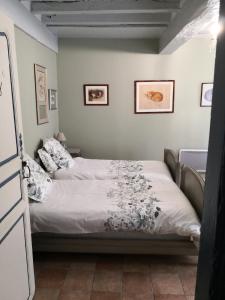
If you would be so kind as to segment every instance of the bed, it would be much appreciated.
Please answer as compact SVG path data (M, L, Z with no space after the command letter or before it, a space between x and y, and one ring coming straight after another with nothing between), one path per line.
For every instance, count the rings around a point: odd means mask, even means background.
M190 196L187 198L173 181L169 173L145 176L144 177L141 170L135 172L129 172L116 179L98 180L94 179L72 180L60 180L54 181L47 201L41 205L33 203L30 207L33 236L33 247L35 251L50 251L96 253L124 253L190 255L197 255L198 251L196 245L200 232L201 208L203 203L199 202L200 211L195 211L198 196L190 194L190 190L195 187L198 178L185 188L185 194ZM176 174L177 165L173 162L170 169ZM131 205L130 200L138 205ZM169 160L175 159L169 155ZM184 169L183 176L187 175ZM164 160L168 162L168 157Z
M89 179L105 180L116 179L120 177L129 172L134 174L138 172L143 174L146 178L162 178L162 177L170 179L172 178L177 184L180 182L180 166L178 161L178 157L173 151L169 149L164 149L164 161L156 161L152 160L146 161L115 160L92 159L88 159L80 157L74 158L74 163L71 168L67 168L59 169L52 174L53 178L57 180L91 180Z

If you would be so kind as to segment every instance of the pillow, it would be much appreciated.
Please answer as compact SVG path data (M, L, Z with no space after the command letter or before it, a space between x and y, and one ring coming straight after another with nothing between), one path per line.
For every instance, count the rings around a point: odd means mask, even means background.
M45 197L52 181L46 172L30 157L27 154L24 159L24 160L27 164L30 170L30 176L27 180L28 197L33 200L39 202L43 202L46 200Z
M38 154L43 164L47 171L51 173L55 172L58 168L56 164L52 158L51 158L50 154L43 149L39 149L38 152Z
M61 144L56 139L52 138L45 140L43 146L45 150L49 153L51 157L59 168L70 168L74 165L74 161L71 156Z

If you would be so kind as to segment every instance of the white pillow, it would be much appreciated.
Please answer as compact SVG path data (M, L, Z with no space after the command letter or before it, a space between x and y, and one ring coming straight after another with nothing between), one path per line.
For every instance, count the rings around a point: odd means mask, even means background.
M33 200L39 202L44 202L46 199L46 195L52 181L51 180L47 173L39 166L39 164L34 161L30 156L26 155L24 159L24 160L27 164L30 170L30 176L27 180L28 197Z
M38 154L41 160L47 171L51 173L55 172L58 168L56 164L52 158L51 158L50 154L43 149L39 149L38 152Z
M70 154L69 153L56 139L52 138L48 139L47 138L44 142L43 148L49 153L51 157L59 168L70 168L74 165L74 161Z

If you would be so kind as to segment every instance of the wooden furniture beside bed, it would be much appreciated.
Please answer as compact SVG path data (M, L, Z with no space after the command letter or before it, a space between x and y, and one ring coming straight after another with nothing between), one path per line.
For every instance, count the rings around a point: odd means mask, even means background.
M66 149L74 159L76 157L81 157L81 149L79 148L69 147Z
M198 248L194 242L188 237L181 237L172 239L147 239L143 240L139 239L98 238L82 237L74 237L70 235L49 234L43 233L33 234L33 247L34 251L57 252L91 253L102 253L125 254L140 254L173 255L198 255ZM165 149L165 153L164 160L168 167L175 181L178 175L182 175L181 182L182 190L191 203L200 219L201 220L203 204L203 192L202 179L196 172L186 166L180 171L178 161L175 153L169 149Z

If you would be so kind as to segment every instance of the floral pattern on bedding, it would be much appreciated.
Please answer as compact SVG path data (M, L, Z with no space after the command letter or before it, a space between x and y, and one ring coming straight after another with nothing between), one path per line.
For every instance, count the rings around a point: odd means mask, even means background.
M54 138L50 138L46 140L45 139L43 147L50 155L53 160L59 168L71 168L74 164L74 162L71 156L67 150L55 139Z
M159 206L159 200L155 197L153 192L151 192L152 187L150 180L146 178L140 174L130 175L128 171L127 174L120 177L116 183L116 187L111 189L108 193L106 197L110 198L119 209L118 211L114 212L108 211L109 216L106 221L104 225L106 231L134 231L151 233L154 232L155 222L161 212L161 208ZM130 167L127 168L125 167L126 171ZM130 170L133 170L133 165L132 167ZM136 171L138 169L135 167ZM139 170L141 171L141 167Z
M38 154L45 168L49 173L53 173L53 172L57 171L58 168L56 164L52 158L51 158L50 154L43 149L39 149L38 152Z
M27 177L27 183L28 197L33 200L37 202L44 202L49 188L52 181L48 175L32 158L27 155L26 155L24 159L24 160L29 168L30 172L30 175L28 179Z
M122 176L126 176L126 175L135 173L136 174L141 174L142 170L143 172L144 165L143 167L143 162L139 161L119 160L112 160L110 164L109 172L114 175L113 176L113 177L118 178Z

